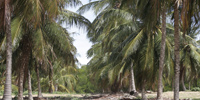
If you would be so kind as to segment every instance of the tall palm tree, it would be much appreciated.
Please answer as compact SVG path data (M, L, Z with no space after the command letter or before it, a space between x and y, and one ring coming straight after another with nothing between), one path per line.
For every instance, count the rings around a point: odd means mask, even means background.
M174 73L175 71L174 84L174 100L179 100L179 85L180 69L180 54L179 56L180 50L179 51L180 47L179 49L180 45L179 47L180 43L180 42L179 38L180 40L179 29L179 18L178 3L175 1L177 0L174 0L174 31L175 29L174 34L174 46L175 44L174 48L175 64L175 69Z
M24 35L22 40L21 41L19 48L22 50L20 51L26 51L26 53L22 53L22 54L19 58L21 59L18 59L18 65L21 65L19 71L19 80L18 87L19 85L18 94L19 94L18 97L19 100L23 100L23 90L24 74L24 69L27 68L25 67L29 65L29 59L31 54L32 42L31 44L32 39L30 38L30 34L25 34L27 35ZM21 87L23 88L20 88Z
M15 3L14 4L19 7L15 7L14 12L15 15L18 16L23 16L22 19L22 23L25 24L26 24L24 28L23 26L24 32L24 36L26 36L28 37L24 37L22 40L29 38L30 40L25 41L21 41L21 45L26 45L27 47L22 46L22 51L27 51L27 53L22 53L22 55L20 59L23 64L21 63L19 63L20 68L19 70L20 74L19 75L19 79L18 100L23 100L23 90L24 74L24 70L28 64L28 63L30 56L31 50L31 46L32 40L30 36L30 29L34 29L40 26L40 23L44 22L42 20L43 17L41 16L44 16L51 19L51 18L55 18L55 15L56 17L58 11L55 10L59 10L56 7L58 6L57 3L62 3L60 2L50 2L52 1L47 2L43 2L39 0L40 1L27 2L23 0L17 0L13 2ZM50 4L52 6L48 8L49 7L45 6ZM55 9L50 11L50 8L55 8ZM34 9L30 9L31 6ZM45 13L49 15L45 16L45 15L46 14Z
M42 27L47 19L55 22L55 19L58 18L58 15L61 10L65 5L69 5L74 6L77 4L80 4L80 2L79 0L71 1L64 1L60 0L56 1L41 1L25 2L22 0L16 0L18 1L14 1L14 4L19 6L14 9L14 10L16 17L16 18L20 16L21 18L21 24L17 25L20 26L22 26L23 31L25 28L24 35L30 35L31 30L32 32L41 33L41 31L38 31L38 28ZM22 77L18 79L20 79L19 90L19 94L18 99L23 99L22 97L23 89L24 75L23 71L27 64L24 64L20 63L22 64L20 70L21 71L19 76ZM23 59L27 61L29 61L30 54L29 52L29 56L25 56L28 58L23 58L23 55L21 59ZM33 7L33 9L26 8L29 6L29 7ZM26 27L24 27L25 25L23 27L23 25L23 24L27 24L26 25ZM29 42L24 42L24 46L27 43ZM28 41L31 43L32 43L32 41ZM31 38L33 37L28 37ZM62 20L61 18L60 20ZM20 33L19 31L18 33ZM30 45L29 47L31 47ZM23 52L22 54L24 54ZM52 7L49 7L50 6ZM24 17L21 17L22 16ZM46 17L43 17L44 16Z
M116 10L111 9L111 11L108 6L107 9L101 12L97 18L95 19L93 27L94 27L95 31L95 32L88 33L88 35L94 43L99 43L99 41L102 45L102 48L105 56L105 54L109 56L111 52L112 55L117 54L113 57L117 58L121 59L122 61L126 62L127 58L129 58L135 54L139 48L143 46L142 44L148 45L147 53L145 50L142 55L146 54L146 58L144 55L141 59L145 59L143 63L143 64L139 66L144 66L144 69L147 68L146 70L150 70L146 67L151 67L147 65L154 59L147 60L151 55L152 54L154 50L149 48L155 44L150 42L150 40L152 40L154 36L144 28L139 28L136 32L134 28L138 28L133 25L133 18L129 16L134 16L134 15L131 11L131 15L130 12L123 9L114 9ZM99 67L104 67L99 71L104 72L108 72L108 70L112 71L113 73L113 69L108 69L112 64L104 62L101 63L99 60L98 65L100 63ZM145 85L145 84L149 82L148 78L146 81L142 81L142 83L144 82L143 86L142 87L144 91ZM134 67L140 65L137 65L137 61L140 62L136 59L134 59ZM144 37L148 37L148 39L149 43L145 42L144 41ZM116 16L110 17L106 17L111 13L115 15ZM117 47L118 44L119 46L122 50L118 49L114 49ZM124 21L123 17L128 17L125 19L129 21ZM120 58L120 54L123 54L124 57ZM145 21L141 21L144 26ZM102 58L98 59L105 59L105 57ZM121 60L116 60L117 63L117 61L119 62ZM106 12L110 12L107 15ZM113 74L109 74L110 77ZM122 15L127 15L125 16L120 16ZM117 46L112 46L114 44ZM124 53L119 53L120 51ZM92 66L97 66L97 64L95 65ZM140 25L138 24L138 26L142 26ZM122 38L118 37L123 37L123 40ZM118 56L116 57L116 56L118 53ZM146 79L144 76L144 80ZM91 62L93 62L92 59ZM105 27L100 27L103 26ZM154 30L149 30L152 31ZM114 52L119 52L117 53ZM145 72L140 72L143 73Z
M13 37L12 39L14 47L15 48L13 48L16 53L17 51L19 55L15 62L18 62L18 63L14 65L22 64L26 64L24 63L20 63L21 60L22 62L22 59L27 60L24 62L28 63L30 55L30 51L26 57L26 59L22 58L19 58L23 55L25 55L25 53L21 52L24 50L22 50L25 45L27 45L27 47L31 47L31 54L32 52L32 51L38 51L38 54L34 55L37 56L43 59L41 56L47 57L44 55L46 54L42 52L47 50L44 49L49 48L48 45L51 45L55 50L54 52L60 56L62 56L67 60L66 63L71 64L75 64L76 60L74 60L75 51L75 47L72 47L72 40L69 35L66 29L62 28L61 25L62 23L73 24L88 26L90 25L90 22L88 20L81 16L75 13L63 9L57 19L58 23L56 23L53 21L46 21L46 23L42 23L45 25L40 25L42 26L36 29L34 27L33 29L27 28L29 26L22 25L25 23L23 17L17 17L13 18L12 25L12 33ZM27 73L26 68L28 64L22 66L26 66L20 71L24 70ZM25 42L22 41L25 41L28 37L29 38L29 41ZM61 51L66 51L68 52L60 52L61 48L63 50ZM41 47L41 49L38 50L38 47ZM1 43L1 47L3 44L5 43ZM15 71L17 71L18 68L17 67ZM26 80L22 81L20 82L22 83ZM4 42L5 38L5 36L3 40ZM25 48L23 49L27 49L29 48ZM69 60L72 58L73 60ZM21 97L22 99L22 96L18 96ZM52 29L54 30L49 30ZM24 32L26 31L27 33ZM29 34L32 33L34 34ZM26 37L27 37L27 38L23 38ZM64 45L59 45L62 44ZM21 87L23 86L22 84ZM21 94L23 93L22 91ZM31 42L31 46L30 44Z
M165 47L166 39L165 41L166 37L166 8L164 3L163 3L162 18L162 37L161 46L160 53L159 68L159 72L158 81L157 98L158 100L162 100L163 99L162 96L163 85L162 81L163 73L164 62L165 54Z
M0 22L0 27L1 29L3 25L4 27L4 31L7 37L6 40L6 78L4 91L3 100L11 100L12 98L11 94L12 92L11 84L12 68L12 44L11 29L11 0L2 0L0 1L0 5L2 8L0 10L0 14L1 14L0 18L1 24Z
M189 33L191 34L186 35L185 33L185 37L181 37L180 40L180 41L184 41L186 42L181 42L180 45L180 50L181 48L180 55L180 78L181 84L183 87L182 89L184 89L184 80L187 82L194 80L194 79L198 77L196 77L198 72L197 73L198 69L197 66L200 66L198 65L199 59L199 55L200 57L198 50L199 52L198 45L199 45L197 41L193 38L191 37L194 37L193 33ZM172 30L171 31L171 33L174 33L174 29L172 25L168 24L167 25L168 31ZM184 34L183 30L181 29L182 31L180 31L181 35L184 35ZM173 44L172 40L170 40L172 43Z

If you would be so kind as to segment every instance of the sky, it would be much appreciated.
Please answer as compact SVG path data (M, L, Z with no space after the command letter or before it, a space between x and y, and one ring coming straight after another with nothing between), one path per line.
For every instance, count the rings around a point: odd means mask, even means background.
M71 36L75 39L75 40L73 44L74 44L74 45L77 49L77 54L78 52L77 59L78 59L80 64L82 65L86 65L89 61L90 59L87 58L87 52L90 48L92 44L93 43L89 42L89 40L86 35L87 35L87 33L84 29L80 29L76 27L72 27L68 29L70 30L68 31L77 33L79 34L75 34ZM84 17L88 19L92 22L95 18L95 16L93 12L93 11L90 10L88 11L84 14L83 15ZM79 7L75 7L77 8L67 8L68 10L76 12ZM83 4L86 4L90 1L88 0L81 0Z

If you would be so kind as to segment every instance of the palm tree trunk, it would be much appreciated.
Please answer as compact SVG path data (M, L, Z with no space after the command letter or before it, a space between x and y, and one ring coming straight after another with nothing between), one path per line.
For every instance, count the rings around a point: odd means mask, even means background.
M172 87L172 91L174 91L174 78L173 78L171 83Z
M26 33L23 37L22 41L19 43L21 44L20 47L22 50L23 51L21 57L19 58L18 65L20 66L19 71L19 76L18 91L18 100L23 100L23 91L24 83L23 85L24 81L24 73L25 69L29 69L25 67L28 67L30 57L31 51L31 40L29 32L27 35Z
M189 84L188 89L191 90L190 85L190 81Z
M163 72L164 63L165 59L164 61L165 55L165 46L166 32L166 9L164 4L162 14L162 34L161 47L160 54L159 67L158 86L157 96L157 100L163 100L162 94L163 90L162 76Z
M180 37L179 32L179 19L178 4L176 2L176 0L175 0L174 13L174 31L175 29L174 36L174 41L175 45L174 49L175 61L175 69L174 73L175 71L174 86L174 100L179 100L179 78L180 74L179 76L180 72L180 64L179 49L179 35Z
M184 67L182 62L181 61L180 68L180 75L181 83L183 91L186 91L187 90L184 83L185 70L185 67Z
M23 88L24 74L24 67L23 64L20 68L19 77L18 90L18 100L23 100ZM23 61L22 63L24 63Z
M37 75L38 85L38 98L44 97L42 95L40 83L39 72L39 66L36 66L37 70L36 68Z
M131 80L131 76L129 76L130 80L129 81L129 92L133 91L132 90L132 85L130 84L132 84Z
M29 67L28 69L28 100L33 100L32 92L32 88L31 85L32 87L31 82L31 77Z
M7 58L6 63L6 78L4 91L3 100L12 100L12 90L11 83L12 85L11 79L12 75L11 77L12 73L12 43L11 28L11 15L10 4L10 0L5 0L5 18L4 16L5 20L5 25L6 41L6 58L7 56L6 60Z
M183 72L181 78L181 82L183 90L184 91L186 91L187 90L184 83L184 74Z
M147 99L145 91L145 81L142 85L142 99L140 100L147 100Z
M51 65L51 61L50 63L50 67L49 76L50 84L49 89L49 93L53 93L53 66Z
M55 87L55 91L56 93L58 89L58 85L56 83L54 87Z
M131 85L130 83L131 92L130 90L131 93L133 90L134 94L136 91L135 82L134 75L133 66L133 62L131 62L131 72L130 70L131 74L131 78L130 76L131 80L130 79L131 83L130 81Z

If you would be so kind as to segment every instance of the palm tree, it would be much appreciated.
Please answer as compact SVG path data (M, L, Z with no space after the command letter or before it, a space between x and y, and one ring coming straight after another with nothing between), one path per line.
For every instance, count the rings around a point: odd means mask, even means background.
M18 94L19 94L18 97L19 100L23 100L23 87L24 77L24 73L25 67L29 65L29 60L31 53L32 44L31 41L32 39L30 38L30 34L25 34L27 35L24 35L22 40L21 41L19 48L22 50L20 51L26 51L25 53L21 53L23 54L21 55L19 60L18 58L18 65L21 65L19 71L19 80L18 87L19 85Z
M136 74L136 86L138 82L142 83L142 86L137 86L142 88L144 95L145 88L153 84L155 85L156 78L153 73L156 73L158 68L158 59L159 59L158 55L160 55L160 69L159 74L160 73L159 77L160 84L158 90L161 90L162 94L162 76L166 81L170 79L168 77L173 75L173 71L171 67L175 66L174 65L171 55L173 42L170 43L172 37L166 37L168 39L162 38L162 44L166 43L166 48L167 49L163 49L164 45L162 45L162 49L159 49L161 45L157 43L160 43L161 32L165 35L162 36L165 37L166 25L166 13L164 8L162 20L162 32L159 29L159 8L160 1L156 0L142 0L138 1L136 14L132 10L127 10L129 6L123 1L119 0L118 4L114 6L115 2L103 0L92 2L83 6L79 10L79 12L86 11L85 9L93 8L98 14L96 18L93 23L93 30L89 30L88 36L93 43L95 48L91 48L88 53L92 58L88 65L93 72L92 76L98 76L97 79L108 83L112 82L114 86L119 86L118 82L121 81L121 77L116 70L122 69L126 68L127 64L131 65L128 59L132 59L134 67L134 70L137 70L135 74ZM170 71L164 71L164 75L162 75L162 69L168 69L168 67ZM113 85L107 84L102 84L102 87L107 87ZM135 27L133 23L129 23L134 21L140 27ZM145 18L146 14L151 15L150 18ZM141 75L141 73L148 73L148 77L144 75ZM160 98L159 91L158 93L158 99ZM133 19L140 20L137 22ZM118 77L116 81L114 77ZM127 3L132 3L132 0ZM135 17L134 18L130 17L130 15ZM175 43L175 48L178 45ZM168 57L163 57L164 54ZM141 79L137 80L138 76ZM180 40L175 38L176 41ZM162 67L165 65L167 68ZM152 10L152 7L156 9ZM149 40L145 40L146 37ZM112 74L116 72L118 74ZM133 5L131 7L135 8ZM101 8L106 8L102 10ZM151 10L146 10L150 8ZM111 18L111 13L113 14ZM122 14L126 16L121 16ZM175 27L177 25L177 21L176 23ZM123 19L126 17L126 20ZM177 55L176 48L175 50ZM122 71L125 73L125 70ZM137 74L140 72L140 75ZM160 54L156 52L160 52ZM135 56L136 58L132 58ZM176 33L177 31L173 32ZM168 51L165 53L166 50ZM148 79L155 79L151 80ZM98 48L95 47L98 46ZM166 60L163 59L166 58Z
M153 53L154 50L149 48L155 43L151 43L150 40L152 40L151 33L145 30L145 28L140 29L140 27L136 32L134 28L138 28L133 24L133 18L128 16L131 16L135 14L129 14L131 13L127 11L122 9L123 10L119 9L112 10L114 9L109 10L107 7L107 10L105 10L98 15L100 16L96 18L93 26L95 30L95 32L88 33L88 35L94 43L98 43L101 42L104 56L105 56L105 54L109 56L111 54L116 56L112 56L119 59L120 59L124 62L126 62L127 58L129 58L134 55L136 51L138 54L138 49L144 45L141 44L148 44L148 48L146 54L146 57L142 56L144 57L141 59L149 58L149 56L152 56L149 52ZM108 63L99 61L101 59L105 59L105 57L101 58L98 60L99 68L101 65L102 69L99 70L106 73L109 70L111 71L109 75L111 78L111 72L113 72L113 69L109 69L109 67L107 66L113 66L113 64ZM147 65L154 59L150 59L145 62L142 62L140 66L144 66L142 65L145 63L144 67L150 66ZM144 80L147 80L140 83L144 83L142 87L144 91L145 85L149 80L144 77ZM136 62L140 62L136 59L134 59L134 66L139 66ZM149 43L143 41L145 37L149 37L148 38ZM115 15L114 17L106 17L111 13ZM116 45L119 45L120 49L114 49L119 46ZM121 54L125 57L119 58ZM141 56L145 54L145 51L141 54ZM126 21L122 18L127 17ZM117 84L113 78L114 83L117 85ZM116 52L121 52L120 51L123 53L120 54ZM119 62L121 61L119 60L114 60ZM106 12L110 12L107 15ZM118 37L124 37L123 39ZM90 61L95 63L93 59L93 62L92 60ZM96 64L92 66L97 66L97 64ZM146 71L144 72L140 72L142 73L146 73ZM121 77L118 73L118 77ZM127 15L125 16L120 16L122 15ZM114 44L117 46L112 46ZM91 34L91 33L95 33L96 34ZM98 68L93 68L96 69L100 69ZM142 26L140 25L138 24L138 26ZM103 26L105 27L100 27ZM146 69L149 70L148 68ZM101 74L104 75L106 74Z
M23 16L22 19L22 24L26 24L25 28L24 26L23 28L25 33L23 38L20 44L23 45L21 48L22 51L27 51L27 53L22 53L22 55L19 62L23 62L21 63L19 63L20 68L19 71L20 72L19 77L19 85L18 100L23 100L23 91L24 73L24 69L27 67L31 52L32 38L31 40L30 34L30 29L34 29L39 26L39 23L42 23L42 19L45 14L44 13L44 12L49 14L48 15L47 18L53 18L57 15L55 14L59 11L56 12L57 9L55 7L55 9L50 11L50 8L48 8L45 6L51 4L52 6L57 7L56 2L44 2L40 1L36 2L37 1L30 2L26 2L23 0L17 0L13 2L15 3L14 4L18 6L15 10L14 8L14 15L15 13L16 17L18 16ZM29 7L33 7L33 9L29 9ZM30 40L26 40L26 39L30 39ZM34 23L32 22L33 20L34 22ZM24 46L26 45L27 47ZM41 9L42 8L44 9Z
M99 78L102 80L108 80L110 81L108 85L108 87L114 85L112 86L116 85L118 87L117 85L120 85L127 76L125 75L123 78L123 71L127 71L125 70L123 70L125 65L127 66L125 67L129 66L130 69L128 70L132 69L130 67L131 63L125 64L120 61L122 58L122 57L117 60L117 61L115 60L108 63L108 64L104 61L103 60L102 65L100 61L99 62L95 64L95 59L109 59L110 53L114 53L110 51L112 51L116 46L113 46L113 44L117 44L118 46L118 42L123 40L122 38L118 38L116 37L120 35L119 34L113 35L118 31L120 31L121 34L123 32L119 30L124 26L122 26L119 25L121 25L125 24L124 27L125 26L130 24L129 22L128 24L126 23L131 21L126 21L128 20L132 20L130 18L130 13L128 17L127 15L127 20L125 21L125 18L123 19L124 15L123 17L124 12L126 15L125 11L121 10L122 11L116 10L111 8L106 11L101 12L98 16L101 16L99 17L97 17L93 23L94 23L94 29L95 27L97 31L97 34L92 34L88 33L88 35L94 43L98 41L93 41L95 40L99 40L103 42L99 44L95 44L94 45L95 48L95 45L102 45L102 47L103 51L100 51L104 54L100 55L96 53L100 53L99 51L92 53L93 50L94 52L94 48L92 49L90 50L89 55L94 54L95 56L93 60L92 59L89 66L93 67L96 66L102 67L102 70L101 68L97 68L101 72L98 74L96 74L96 76L100 77L105 75L103 73L107 74L107 72L111 72L110 73L107 78ZM112 12L112 15L121 16L122 18L118 17L118 19L115 18L117 17L110 17L106 19L105 19L106 17L100 17L102 16L109 16ZM106 22L108 21L111 23L100 23L102 22ZM109 28L104 28L100 26L105 26ZM120 68L121 65L121 72L119 69L118 71L116 70ZM115 92L119 90L117 89L112 91ZM123 30L124 31L129 28L128 27ZM105 56L106 53L107 57L102 57ZM98 50L96 47L95 51ZM104 38L106 36L109 38ZM114 73L118 73L119 74L114 74ZM95 72L94 70L91 72ZM97 65L97 64L101 64L100 65ZM110 66L111 68L107 67ZM119 26L121 27L119 29ZM114 37L111 36L115 35L114 36ZM109 71L107 70L108 68L109 70ZM132 79L134 77L133 75ZM99 29L104 29L102 30ZM124 36L126 37L125 34ZM129 75L131 76L130 73ZM120 21L118 21L119 19ZM121 21L122 19L123 21ZM115 55L117 55L116 53ZM96 69L95 67L94 69ZM112 20L113 19L115 20ZM109 33L106 33L107 32ZM117 41L118 40L120 41ZM94 64L96 65L93 65ZM104 66L106 67L103 67ZM112 66L114 67L111 67Z
M93 8L96 13L99 12L101 13L97 16L97 17L93 23L94 23L94 26L96 34L90 34L94 32L91 29L88 33L89 38L90 36L91 41L95 43L97 41L95 41L96 39L100 40L100 38L102 38L106 36L110 37L105 39L103 39L101 44L105 46L101 47L105 50L101 51L105 53L103 54L110 53L114 53L112 52L108 52L111 51L115 47L111 46L114 44L118 44L116 40L116 43L113 42L114 39L116 39L119 34L114 35L114 34L116 31L115 27L116 28L118 28L118 26L125 24L124 26L130 24L130 23L127 24L128 21L127 20L125 21L124 19L129 19L129 22L131 22L132 16L128 11L121 9L122 2L121 0L115 1L108 1L100 0L98 1L92 2L83 6L79 9L79 12L82 13L88 9ZM115 79L111 79L116 77L116 75L120 75L120 73L118 74L116 74L111 77L112 74L110 74L108 79L113 82L111 82L113 85L114 80ZM123 64L118 64L114 65L109 63L104 66L106 67L107 65L110 66L120 67L119 65L123 66ZM132 76L129 81L131 82L131 80L133 81L134 76L133 75L135 74L132 73ZM124 7L131 2L123 2L125 6ZM133 84L129 84L133 87L136 87L134 86L134 82L132 82ZM107 6L102 11L103 6ZM117 18L115 17L111 17L111 15L117 16ZM102 22L106 22L109 21L109 23L100 23ZM114 69L110 69L110 70L112 73ZM108 27L106 28L100 27L102 26ZM131 64L129 64L129 65L130 69L128 70L132 69L130 66ZM103 16L110 16L105 19L106 17ZM118 41L122 41L124 39L122 39ZM133 90L136 92L135 88ZM128 15L129 16L124 16L124 15ZM112 35L109 34L112 32ZM110 39L112 40L110 42L109 38ZM114 83L114 84L118 84L119 83ZM120 29L119 31L122 33ZM134 72L132 71L134 70L130 71L130 72ZM130 4L129 7L131 7ZM123 32L125 30L124 28ZM115 35L114 36L114 37L111 36ZM91 62L93 62L92 59ZM123 25L121 28L122 29ZM126 66L128 65L127 63ZM106 49L107 47L107 51ZM94 58L96 58L95 56ZM105 59L104 57L103 59ZM116 60L115 62L117 62ZM110 30L112 31L109 31ZM107 32L109 33L106 33ZM123 70L123 67L122 68ZM123 78L122 79L123 81Z
M53 65L55 70L54 71L55 75L53 76L53 80L55 91L59 90L58 89L59 86L60 91L65 91L69 93L72 92L74 92L74 88L76 83L76 76L73 74L76 73L76 69L77 71L76 67L72 66L68 66L58 61L55 61L54 65Z
M6 40L6 78L4 91L3 100L11 100L12 98L11 94L12 92L11 84L12 68L12 43L11 39L12 41L11 32L11 4L10 0L2 0L1 2L0 0L0 5L2 8L0 10L0 14L1 14L0 18L1 24L0 22L0 27L1 29L3 25L4 27L4 31L7 37Z
M16 18L20 16L21 20L19 25L17 24L18 26L22 26L22 24L26 24L27 26L21 28L27 30L24 30L24 35L30 35L30 32L39 32L40 34L40 31L37 31L42 25L46 19L51 20L51 19L55 19L59 12L60 12L59 9L64 7L64 5L70 5L75 6L76 4L80 4L80 2L78 1L65 2L63 1L50 1L45 2L41 1L37 2L26 2L26 3L22 0L18 0L13 3L16 5L21 5L15 9L14 10L15 13L13 14L16 14ZM18 99L22 99L23 87L24 75L23 71L27 64L18 63L21 64L22 64L20 70L21 71L19 77L20 75L19 90L19 94ZM22 60L26 60L25 62L29 61L30 53L27 53L29 54L25 56L25 54L23 53L24 57L28 57L24 59L22 55L20 59ZM31 43L33 42L31 41L26 42L21 42L21 45L25 45L29 42ZM30 5L35 9L31 9L27 8L29 4ZM47 16L44 18L43 20L43 16ZM19 34L21 33L19 32L15 32ZM52 11L52 8L56 8L54 9ZM25 39L24 37L22 40ZM48 6L51 5L51 7ZM26 9L23 9L25 7ZM33 20L34 22L34 23L32 22ZM45 9L40 9L43 8ZM47 14L48 16L45 15ZM26 49L25 47L24 50ZM23 10L21 10L22 8ZM30 36L29 38L31 38ZM29 47L31 47L30 45ZM23 51L23 47L22 50ZM21 17L22 16L24 17Z
M166 40L165 42L166 36L166 9L165 4L163 4L162 17L162 39L160 53L159 68L158 84L158 88L157 97L158 100L162 100L163 98L162 99L162 94L163 86L162 79L163 75L162 77L163 73L162 75L163 71L164 64L165 52L165 44Z
M199 45L198 42L192 37L195 37L194 33L189 33L191 34L186 35L185 33L185 37L181 37L180 40L183 41L185 41L180 44L181 51L180 52L180 79L182 87L182 89L186 88L184 86L184 82L185 84L184 79L187 82L194 80L194 79L198 77L196 77L198 73L197 71L198 71L197 65L198 67L199 65L198 66L199 59L199 55L200 57L198 50L199 52L198 45ZM169 32L171 29L171 33L174 33L174 29L172 25L168 24L167 23L167 28ZM183 30L181 29L182 31L180 32L182 36L183 34L184 36L184 34ZM170 40L171 42L174 40ZM192 29L191 32L193 32ZM195 32L195 29L194 30Z
M176 0L174 2L175 6L174 4L174 31L175 29L174 34L174 46L175 44L174 48L175 64L175 69L174 73L175 71L174 84L174 100L179 100L179 80L180 74L179 76L180 72L180 54L179 56L180 50L179 51L180 47L179 49L180 42L179 37L180 37L179 32L179 14L178 7L178 3L175 2Z

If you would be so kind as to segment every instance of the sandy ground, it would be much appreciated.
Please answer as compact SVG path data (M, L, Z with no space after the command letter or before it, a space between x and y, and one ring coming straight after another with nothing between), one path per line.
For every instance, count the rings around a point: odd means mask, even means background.
M43 97L60 97L58 96L63 97L75 97L79 98L85 96L85 94L48 94L42 93ZM24 97L28 97L28 95L24 95ZM33 97L37 97L37 95L33 95ZM0 98L1 100L3 96L0 96ZM16 96L11 96L14 98Z
M200 99L200 92L193 92L187 91L189 92L179 92L179 95L180 99L189 99L187 98L194 99ZM85 94L43 94L44 97L60 97L58 96L63 97L75 97L80 98L86 96ZM170 92L165 92L163 93L163 97L172 99L173 97L173 92L169 91ZM153 93L147 93L147 97L150 98L155 98L157 94L156 92L151 92ZM89 96L94 96L92 95L86 95ZM0 100L2 97L3 96L0 96ZM35 97L38 95L33 95ZM27 96L26 94L25 96Z
M200 92L193 92L190 91L186 92L179 92L179 98L182 99L189 99L187 98L196 99L200 99ZM163 97L170 98L172 99L173 97L173 92L171 91L167 92L165 92L163 93ZM155 92L153 93L151 93L147 94L148 98L156 97L157 95L157 93Z

